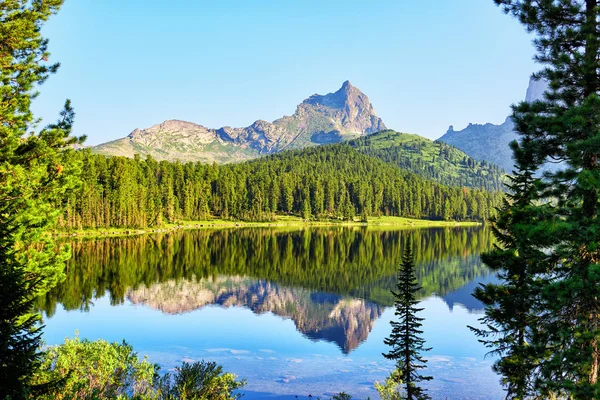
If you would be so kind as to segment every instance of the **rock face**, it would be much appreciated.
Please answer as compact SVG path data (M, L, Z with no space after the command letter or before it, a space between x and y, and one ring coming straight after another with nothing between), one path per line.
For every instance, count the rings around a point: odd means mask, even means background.
M366 95L346 81L338 91L324 95L313 95L301 103L292 116L285 116L271 123L260 119L247 128L237 128L225 127L214 129L186 121L170 120L146 129L136 129L125 138L92 147L93 152L109 155L121 155L131 157L135 154L150 155L157 159L212 162L233 162L249 159L283 150L337 142L386 129L385 123L375 114L374 109Z
M480 161L486 161L497 165L501 167L510 174L513 169L512 151L509 146L510 141L518 139L518 135L514 131L514 124L511 117L507 117L505 121L499 125L488 123L483 125L477 124L470 124L464 129L456 132L451 125L448 131L442 136L438 140L449 144L463 151L468 155ZM544 92L548 89L548 85L546 81L538 81L531 78L527 89L525 101L530 102L543 99Z
M257 314L269 312L285 318L291 318L300 332L313 340L325 340L336 343L344 353L349 353L367 338L376 320L383 312L383 307L360 299L348 298L337 295L310 291L306 289L285 287L266 281L243 277L231 277L221 276L211 279L173 280L128 290L127 297L133 304L140 304L170 314L176 314L194 311L209 305L220 305L224 307L239 306L247 307Z
M503 124L497 125L489 123L483 125L479 124L469 124L464 130L455 131L451 125L447 132L438 140L449 144L461 150L468 155L479 161L486 161L499 166L509 173L513 168L512 153L509 147L510 142L519 138L514 131L514 124L511 117L507 117Z
M528 89L527 89L525 101L528 102L533 102L537 100L544 100L544 93L549 89L549 85L547 81L543 80L537 80L530 78Z

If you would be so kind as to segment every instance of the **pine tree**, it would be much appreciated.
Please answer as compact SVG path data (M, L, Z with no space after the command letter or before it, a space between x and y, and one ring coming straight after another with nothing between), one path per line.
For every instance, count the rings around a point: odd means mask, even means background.
M505 11L517 17L527 30L538 34L534 41L537 51L536 60L546 67L533 77L546 79L551 87L543 100L532 103L521 103L512 110L517 132L531 139L536 159L562 162L558 171L545 173L536 196L542 201L537 208L540 215L553 215L551 222L545 218L528 221L530 248L545 250L545 260L549 269L542 287L538 322L533 347L546 349L533 384L539 396L555 395L580 399L600 398L600 385L598 378L600 366L600 225L598 218L600 175L598 160L600 149L600 77L598 73L598 60L600 56L599 1L593 0L495 0Z
M40 35L41 26L62 4L62 0L5 0L0 3L0 275L0 339L0 398L21 399L34 392L28 383L40 359L40 328L36 326L37 316L30 313L32 299L50 289L61 278L65 260L70 256L67 248L58 248L49 233L56 223L68 191L75 188L78 166L64 148L83 139L67 139L71 131L74 114L68 100L57 123L49 125L37 134L30 133L36 122L30 108L31 100L36 97L35 85L40 85L58 68L58 64L48 65L47 40Z
M400 320L389 322L392 326L392 334L384 340L385 344L393 348L389 352L382 354L388 359L395 360L397 369L402 372L400 376L403 381L407 400L421 400L430 398L418 384L422 381L434 379L430 376L423 376L418 371L426 367L426 360L422 358L421 353L431 348L424 348L425 339L420 338L423 332L421 328L423 319L415 315L423 309L415 307L417 303L416 294L420 289L416 279L412 250L412 242L408 236L398 276L397 292L392 291L395 301L395 314Z
M507 399L523 399L534 394L534 379L538 371L537 367L542 356L532 344L535 340L536 328L539 322L540 300L540 289L545 282L542 277L547 271L546 254L532 244L531 229L532 222L541 220L544 216L536 204L540 180L533 175L541 163L534 156L532 139L525 137L520 145L517 141L511 143L516 163L516 171L509 177L508 192L497 217L491 219L493 233L497 240L495 248L482 256L482 261L501 277L501 283L490 283L475 289L474 296L486 306L485 316L480 319L486 327L482 328L469 327L480 337L480 342L493 349L490 354L501 357L494 363L494 370L502 376L502 381L507 390Z

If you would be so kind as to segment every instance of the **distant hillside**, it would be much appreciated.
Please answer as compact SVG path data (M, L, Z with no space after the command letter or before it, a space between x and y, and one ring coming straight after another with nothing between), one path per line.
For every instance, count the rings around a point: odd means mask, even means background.
M135 129L127 137L93 147L92 151L100 154L132 157L138 153L144 158L149 155L158 160L169 160L213 162L224 163L246 160L288 149L296 149L314 145L333 143L375 132L386 128L385 124L376 114L366 95L346 81L338 91L324 95L313 95L299 104L293 116L285 116L271 123L261 119L244 128L223 127L218 129L207 128L192 122L169 120L146 129Z
M512 153L509 147L510 142L517 139L518 135L514 131L514 124L511 117L507 117L504 123L497 125L489 123L483 125L479 124L470 124L463 130L457 131L451 126L445 134L437 140L447 143L460 149L470 156L477 160L490 162L499 166L509 173L513 170L513 166ZM530 79L529 85L527 91L525 101L531 102L543 98L544 93L548 87L546 82Z
M459 186L481 188L494 191L503 189L503 171L497 166L484 161L478 161L456 148L442 142L435 142L417 135L396 132L392 130L386 130L371 135L350 141L350 145L362 153L396 165L425 178L437 181L448 186Z

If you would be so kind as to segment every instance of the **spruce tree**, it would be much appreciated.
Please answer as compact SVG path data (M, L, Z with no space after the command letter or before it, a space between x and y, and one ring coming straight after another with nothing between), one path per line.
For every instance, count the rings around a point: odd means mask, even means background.
M65 260L70 256L67 248L58 248L49 233L56 223L66 193L76 186L77 163L72 162L66 147L81 139L69 139L74 115L68 100L58 122L48 126L37 133L32 133L36 123L30 108L31 101L37 94L35 88L46 80L49 75L57 70L59 64L48 64L47 40L40 35L42 24L61 7L62 0L4 0L0 4L0 277L0 398L22 399L36 391L28 384L40 360L40 329L37 324L37 316L31 313L32 300L52 287L61 278Z
M484 323L484 328L469 327L481 338L480 342L493 349L490 354L501 357L494 363L494 370L502 376L502 381L507 390L507 399L522 399L534 394L534 380L541 355L532 344L539 321L540 303L540 289L545 282L544 274L548 272L545 253L532 244L531 231L531 224L544 218L540 208L536 206L540 179L534 176L534 172L538 169L540 162L534 155L532 139L525 137L520 144L516 141L511 143L517 168L509 178L508 193L497 216L491 219L493 233L497 241L493 250L482 255L482 259L501 279L501 283L490 283L475 289L474 296L486 306L485 316L480 319Z
M512 109L517 133L530 138L537 159L561 163L557 171L544 173L536 193L538 214L553 217L529 220L525 236L529 241L528 247L544 252L543 260L548 268L540 293L537 324L532 347L540 350L540 361L534 377L534 387L538 396L545 397L555 396L583 399L600 398L600 386L598 379L600 364L600 225L598 219L600 176L598 157L600 150L600 78L598 72L598 60L600 56L599 4L598 0L494 0L506 12L516 16L528 31L535 33L536 60L546 67L533 77L546 79L551 87L543 100L532 103L522 103Z
M392 291L395 301L395 315L399 320L390 322L392 329L390 336L384 340L385 344L393 348L388 352L383 354L387 359L395 360L397 369L401 372L401 377L405 390L407 400L418 400L430 398L419 385L420 382L434 379L430 376L422 376L419 371L425 368L426 360L422 358L421 353L431 348L424 348L425 341L421 336L423 332L421 328L423 319L415 315L423 309L415 307L418 302L415 294L421 289L416 280L415 269L412 251L412 242L408 236L398 275L397 292Z
M33 371L39 367L40 363L39 348L40 344L41 328L37 325L38 319L36 315L30 313L32 306L33 297L31 291L35 285L26 284L25 274L22 269L12 267L4 255L0 259L0 300L0 351L0 398L4 399L9 396L13 399L21 399L32 395L36 392L30 388L24 380L31 377Z

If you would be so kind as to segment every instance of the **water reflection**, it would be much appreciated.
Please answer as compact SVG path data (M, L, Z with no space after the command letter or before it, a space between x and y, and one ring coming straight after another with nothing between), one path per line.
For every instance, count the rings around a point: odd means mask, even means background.
M240 306L248 308L256 314L270 313L286 318L291 318L297 329L307 337L314 340L326 340L336 343L346 355L366 339L376 319L382 314L383 308L376 304L360 299L312 291L301 288L284 287L270 282L248 278L219 276L214 279L173 280L148 286L142 285L136 289L129 290L126 297L134 304L141 304L168 314L179 314L199 309L209 305L220 305L225 307Z
M406 239L411 235L415 248L417 277L422 287L421 297L437 294L452 308L455 302L462 303L470 312L481 307L470 295L473 286L488 273L479 260L479 253L491 247L490 233L484 228L380 231L361 228L342 228L286 230L253 228L178 232L161 235L72 242L74 257L68 267L66 280L38 303L47 316L54 315L58 303L68 310L89 310L94 300L108 293L112 306L128 301L170 314L185 313L211 305L247 307L256 314L269 313L293 320L297 330L310 339L334 342L346 355L367 338L384 307L394 304L390 291L396 285L396 271Z
M494 274L490 273L477 277L460 288L443 296L444 301L448 306L451 312L457 304L466 308L469 312L482 313L484 308L483 304L472 296L473 290L482 284L493 283L499 283L500 281L498 277Z

